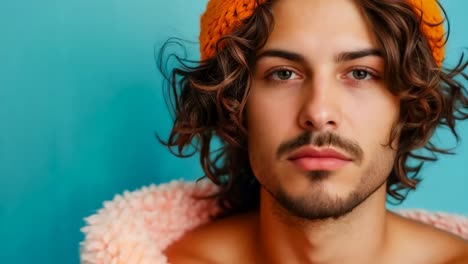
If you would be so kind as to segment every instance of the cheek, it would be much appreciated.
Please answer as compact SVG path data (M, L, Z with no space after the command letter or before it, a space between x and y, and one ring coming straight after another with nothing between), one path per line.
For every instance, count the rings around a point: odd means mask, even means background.
M365 131L362 131L362 135L368 138L366 145L368 158L370 163L380 163L381 170L386 172L390 171L394 162L396 152L395 151L397 144L393 143L393 150L389 145L390 134L394 123L398 117L399 110L394 107L389 105L388 108L378 109L375 112L373 116L373 124L368 127L369 129Z
M362 101L354 103L353 105L347 107L354 110L349 112L352 116L352 129L359 132L357 135L363 139L370 139L375 144L386 144L388 141L392 127L399 117L399 103L397 98L387 94L376 94L367 98L366 103L363 103Z
M297 98L297 93L291 92L291 89L281 89L282 87L267 87L264 85L259 84L258 87L253 87L248 99L246 106L246 110L247 126L249 130L249 133L255 134L260 133L259 137L268 136L271 134L278 134L292 126L297 118L297 109L294 107L298 105Z
M294 119L292 115L292 110L285 108L284 105L279 105L278 101L270 99L266 96L257 96L253 93L246 104L246 117L248 137L248 145L250 158L253 166L256 162L269 163L274 162L277 148L287 137L288 131L288 127L291 127L291 123Z
M382 86L381 92L370 91L360 95L358 99L351 97L347 100L342 102L344 117L344 128L343 136L349 136L357 141L364 152L365 156L364 162L368 164L373 162L376 156L384 155L386 162L388 157L392 158L395 155L388 145L392 128L399 117L399 100L388 92ZM365 100L360 99L365 97Z

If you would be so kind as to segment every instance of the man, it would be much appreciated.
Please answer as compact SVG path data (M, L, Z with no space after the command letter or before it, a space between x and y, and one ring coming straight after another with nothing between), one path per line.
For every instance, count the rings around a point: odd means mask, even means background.
M333 0L219 1L211 0L202 19L201 45L202 59L199 67L177 71L183 81L174 83L174 89L182 88L181 94L176 94L176 119L168 146L178 146L180 151L196 138L200 148L202 164L208 178L222 188L218 196L226 211L224 216L185 235L164 251L171 264L207 263L319 263L323 264L344 263L468 263L468 243L461 238L394 214L385 208L387 194L399 200L405 198L401 191L415 188L417 170L406 165L408 157L425 158L415 156L414 150L424 147L433 152L444 152L430 143L429 139L436 126L443 125L453 128L455 119L466 119L467 98L462 85L454 80L454 76L463 71L467 65L462 63L450 72L442 71L444 37L439 7L436 1ZM215 135L221 139L221 147L216 156L210 155L210 143Z

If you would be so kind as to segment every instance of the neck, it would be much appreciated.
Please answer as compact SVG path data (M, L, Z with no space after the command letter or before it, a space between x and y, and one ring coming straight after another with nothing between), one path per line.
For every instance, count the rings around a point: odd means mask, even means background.
M323 264L346 263L379 263L378 259L383 256L386 237L386 218L387 212L385 208L386 188L385 184L351 212L337 219L317 220L305 220L292 216L281 207L269 193L262 189L259 216L259 234L262 263L319 263Z

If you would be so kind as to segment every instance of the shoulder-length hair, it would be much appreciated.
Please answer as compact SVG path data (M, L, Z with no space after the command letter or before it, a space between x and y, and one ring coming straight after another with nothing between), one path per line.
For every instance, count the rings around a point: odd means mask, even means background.
M176 56L179 66L172 69L166 76L168 92L175 120L167 142L160 139L175 154L181 157L189 156L199 152L201 165L206 177L220 187L220 191L210 198L216 198L224 209L225 215L246 211L259 207L259 184L253 174L248 157L244 111L250 88L252 70L256 53L265 43L274 26L274 18L271 10L273 2L269 1L257 8L252 16L230 34L222 37L218 42L216 54L211 58L196 62L196 66L190 66L187 60ZM412 6L404 0L385 1L381 0L356 0L383 52L385 67L384 79L391 92L400 98L400 114L398 122L392 127L388 145L399 136L395 162L387 181L387 193L397 201L404 201L409 190L414 190L421 179L418 175L424 162L437 160L436 153L447 153L451 151L436 146L430 139L437 127L442 126L448 127L458 142L458 135L455 129L456 120L468 119L468 105L467 92L461 81L468 79L464 71L468 64L462 53L457 65L452 68L439 67L436 63L426 37L420 29L421 23L426 23L414 11ZM160 70L165 74L164 51L170 41L161 50L159 56ZM190 154L183 154L185 148L191 145L197 150ZM213 150L212 144L215 139L219 139L218 148ZM418 151L426 149L425 154Z

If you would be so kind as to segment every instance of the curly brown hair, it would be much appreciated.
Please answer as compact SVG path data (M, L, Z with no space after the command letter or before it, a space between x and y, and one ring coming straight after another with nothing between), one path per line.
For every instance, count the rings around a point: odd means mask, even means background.
M264 45L274 25L274 20L271 9L274 1L269 1L257 8L252 16L230 34L221 38L218 43L215 56L203 61L188 61L183 57L173 54L179 65L166 74L164 52L171 43L181 44L177 41L170 40L161 48L159 56L159 68L166 78L171 105L175 115L175 119L169 138L166 142L157 137L164 144L177 156L186 157L200 152L200 161L206 177L220 187L220 191L211 198L217 198L226 215L250 210L259 207L259 185L251 169L247 149L247 133L244 112L250 88L252 70L255 64L255 55ZM456 66L452 68L445 68L437 66L427 39L420 29L421 23L425 23L405 0L392 1L378 0L356 0L364 17L368 22L383 52L385 67L384 79L391 92L400 97L400 113L399 120L392 128L388 145L399 136L395 161L387 182L387 193L399 203L406 198L409 190L414 190L421 179L418 175L424 162L437 160L436 153L450 154L450 150L438 147L430 139L437 127L442 126L448 127L458 142L459 137L455 129L456 121L468 119L468 104L467 91L462 83L468 76L464 71L468 65L463 52ZM191 144L196 150L188 154L182 153ZM219 138L219 148L213 149L212 142ZM177 152L172 151L172 147L177 147Z

